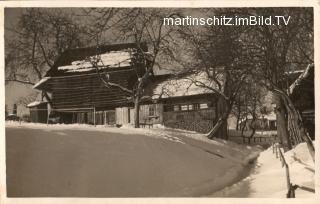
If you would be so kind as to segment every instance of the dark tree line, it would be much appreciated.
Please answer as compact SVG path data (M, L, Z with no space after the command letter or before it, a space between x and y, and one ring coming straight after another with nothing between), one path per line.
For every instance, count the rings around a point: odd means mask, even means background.
M5 82L15 82L29 85L33 85L43 77L47 70L51 68L56 58L66 50L72 48L84 46L85 39L82 37L86 30L81 26L75 23L72 15L57 9L32 8L30 9L26 9L19 18L15 26L8 25L5 29L6 47L5 59L6 77ZM47 93L43 93L44 97L49 101L50 99Z

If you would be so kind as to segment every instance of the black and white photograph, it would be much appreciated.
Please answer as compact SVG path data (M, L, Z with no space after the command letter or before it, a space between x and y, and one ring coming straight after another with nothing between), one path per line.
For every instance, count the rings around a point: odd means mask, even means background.
M95 7L93 3L90 7L3 7L4 50L3 54L4 122L5 153L4 157L6 195L0 195L9 198L219 198L298 198L315 199L316 184L315 179L316 142L315 101L315 7L182 7L169 7L165 4L161 7Z

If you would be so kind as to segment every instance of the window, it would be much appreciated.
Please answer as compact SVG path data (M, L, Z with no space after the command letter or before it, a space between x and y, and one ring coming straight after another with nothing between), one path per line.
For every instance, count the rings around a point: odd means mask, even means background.
M149 116L155 116L155 109L154 105L149 105Z
M207 109L208 108L208 104L207 103L203 103L201 104L200 105L200 109Z
M200 104L193 104L194 108L194 110L199 110L200 108Z
M188 110L188 105L181 105L181 110L184 111Z
M180 106L178 105L174 105L174 111L179 111L180 110Z
M194 108L193 104L189 104L188 106L188 110L193 110Z

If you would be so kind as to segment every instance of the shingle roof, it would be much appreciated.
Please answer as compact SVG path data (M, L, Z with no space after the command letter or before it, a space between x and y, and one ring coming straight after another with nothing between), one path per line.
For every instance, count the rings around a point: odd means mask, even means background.
M103 66L114 68L126 68L130 67L130 63L134 53L132 53L137 47L137 43L125 43L121 44L103 45L97 47L77 48L68 50L61 54L55 62L52 68L47 72L45 76L52 76L71 75L75 73L86 72L95 71L89 59L93 57L99 56L101 59L100 66L105 65ZM141 43L141 47L143 51L147 52L147 47L145 43Z

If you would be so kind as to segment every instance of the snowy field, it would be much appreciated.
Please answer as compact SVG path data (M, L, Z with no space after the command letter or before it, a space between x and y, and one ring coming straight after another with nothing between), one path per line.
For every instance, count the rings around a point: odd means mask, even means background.
M281 167L281 163L270 148L262 152L262 148L242 145L218 139L210 140L203 134L187 131L164 128L160 126L150 129L126 127L119 128L99 126L95 127L88 125L55 125L9 122L6 125L7 150L8 190L9 196L15 197L28 196L44 196L115 197L234 197L263 197L284 198L287 192L286 187L285 169ZM300 144L293 150L287 152L285 156L290 168L292 183L314 189L314 164L307 151L305 144ZM295 197L313 197L315 194L297 189Z
M246 170L253 165L249 163L258 156L260 149L219 140L209 140L199 133L160 128L148 129L135 129L128 127L118 128L101 126L97 127L85 125L52 125L24 123L6 123L6 140L7 188L9 197L94 197L197 197L210 195L214 192L241 180Z

